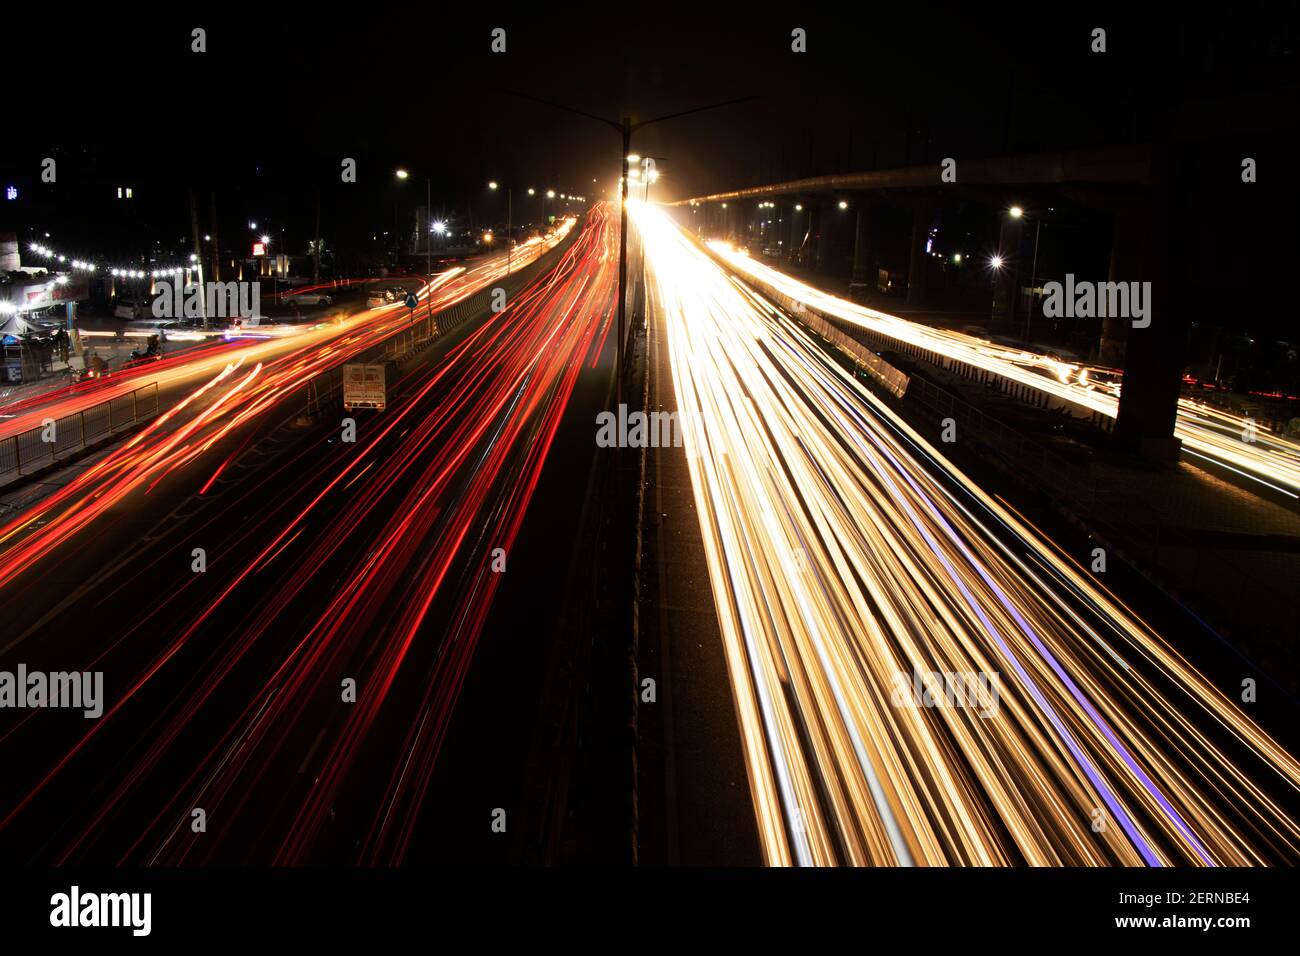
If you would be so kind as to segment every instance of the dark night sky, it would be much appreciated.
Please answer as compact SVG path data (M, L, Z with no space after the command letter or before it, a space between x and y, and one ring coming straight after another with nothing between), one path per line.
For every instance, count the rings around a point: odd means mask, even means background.
M47 14L27 9L8 41L9 131L23 133L0 154L0 175L20 188L21 200L0 209L0 229L49 230L86 254L111 254L155 238L172 243L189 233L187 187L217 192L224 240L252 218L285 223L292 249L306 242L319 188L328 242L391 226L399 210L422 201L423 183L396 184L391 173L398 164L433 179L434 205L452 216L501 219L500 201L483 188L488 178L525 187L591 194L593 177L608 190L617 176L618 139L599 124L499 92L515 89L601 115L642 119L748 94L757 101L645 129L633 148L661 158L660 196L675 198L762 181L968 156L1148 140L1177 106L1241 91L1296 87L1296 13L1251 7L1250 18L1134 15L1131 5L1065 17L1034 7L967 5L958 13L931 6L903 15L858 6L853 16L748 13L734 19L658 4L633 17L558 6L550 16L429 6L373 15L364 7L313 6L310 12L270 16L253 6L195 15L117 9L113 15L79 12L55 27ZM130 222L100 200L118 182L134 183L140 201ZM1098 24L1108 28L1109 53L1089 54L1089 30ZM341 184L338 165L345 155L359 160L359 184ZM789 36L794 25L808 29L809 53L791 54ZM40 158L59 159L59 183L39 183ZM492 55L488 35L496 25L507 29L508 53ZM191 54L189 29L208 29L208 53Z

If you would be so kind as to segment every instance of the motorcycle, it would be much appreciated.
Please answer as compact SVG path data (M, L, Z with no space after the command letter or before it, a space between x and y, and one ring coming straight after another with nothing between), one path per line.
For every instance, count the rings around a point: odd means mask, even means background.
M161 360L162 356L158 336L152 336L149 340L147 348L143 349L132 349L129 360L123 366L130 367L149 362Z
M129 360L124 364L133 366L139 364L147 362L160 360L162 357L160 352L153 350L132 350Z
M73 378L74 384L79 384L90 381L109 377L109 371L105 368L101 370L93 367L87 367L75 372Z

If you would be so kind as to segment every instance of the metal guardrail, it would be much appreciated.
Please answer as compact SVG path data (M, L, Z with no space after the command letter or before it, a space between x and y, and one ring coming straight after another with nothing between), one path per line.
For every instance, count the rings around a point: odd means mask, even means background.
M159 414L158 384L154 382L100 403L82 411L56 419L45 418L40 425L0 440L0 487L23 477L38 472Z
M910 377L876 354L869 348L844 332L840 328L816 311L808 308L800 301L782 296L776 297L775 290L765 290L789 313L795 315L802 324L841 350L854 360L856 366L874 379L896 398L901 399L909 389Z
M1115 418L1077 403L1034 387L1030 384L1000 375L985 368L981 368L901 339L877 333L867 329L855 327L854 332L866 338L875 349L895 352L934 366L959 377L996 390L1026 406L1050 410L1063 410L1079 421L1086 421L1093 427L1103 432L1114 432Z
M1134 520L1134 515L1146 513L1141 495L1129 502L1124 488L1113 481L1099 481L1087 465L1077 464L989 416L975 406L923 378L914 376L906 383L905 400L934 420L952 418L957 424L958 441L974 443L1004 471L1048 496L1059 513L1180 602L1197 593L1239 594L1262 593L1278 607L1277 615L1297 616L1293 600L1276 588L1261 584L1258 573L1249 565L1240 565L1210 548L1189 548L1169 539L1157 521L1149 526ZM891 350L995 388L1025 403L1051 409L1061 404L1029 386L950 359L920 347L854 327L853 332L884 351ZM740 279L818 333L828 317L810 308L792 309L793 302L748 274ZM1180 493L1177 510L1188 516L1173 526L1190 525L1205 506ZM1102 431L1113 431L1114 418L1093 412L1092 423ZM1216 610L1224 627L1232 624L1231 611ZM714 254L714 260L733 275L737 272L724 260ZM1177 572L1172 576L1163 569L1177 559ZM838 337L822 336L837 345Z
M958 435L973 439L1000 457L1011 469L1035 477L1039 484L1059 498L1085 502L1091 511L1097 511L1101 491L1079 466L923 378L907 375L872 352L872 344L883 350L892 350L988 384L998 378L1005 391L1009 389L1023 402L1051 408L1045 393L953 360L917 346L854 327L849 335L835 318L782 293L756 277L745 274L739 278L854 359L854 363L898 399L906 398L924 405L937 419L952 418L958 425ZM702 248L725 269L736 274L730 264L706 246Z

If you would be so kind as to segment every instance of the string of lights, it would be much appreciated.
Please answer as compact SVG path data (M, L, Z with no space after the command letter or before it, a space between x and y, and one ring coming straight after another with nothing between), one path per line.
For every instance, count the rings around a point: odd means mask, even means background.
M113 267L103 270L115 278L133 279L161 278L185 275L198 270L197 256L191 254L189 263L179 265L147 269L132 267ZM46 259L68 267L72 270L94 274L101 271L100 265L92 261L69 257L40 242L32 242L29 247L32 252Z

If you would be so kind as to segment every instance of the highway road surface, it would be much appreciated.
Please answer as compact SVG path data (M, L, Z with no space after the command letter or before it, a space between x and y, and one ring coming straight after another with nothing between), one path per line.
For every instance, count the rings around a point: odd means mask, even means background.
M1062 360L1029 350L1001 345L962 332L926 326L837 297L774 269L721 241L710 242L710 247L735 269L795 300L842 321L887 338L907 343L995 374L1066 401L1089 411L1116 418L1123 375L1117 370ZM1196 459L1212 462L1288 498L1300 501L1300 443L1250 424L1245 417L1185 398L1179 400L1175 436L1182 440L1184 452Z
M636 205L632 217L644 236L650 314L667 326L673 378L763 853L775 865L1243 865L1300 862L1300 826L1295 822L1300 763L1252 720L1236 686L1215 686L1083 567L1002 503L988 496L834 361L798 324L729 276L660 210Z
M511 297L505 310L462 328L402 368L385 412L355 413L356 441L346 442L337 418L249 432L260 411L311 373L353 350L356 327L267 363L240 354L167 413L185 424L160 419L100 460L59 499L25 514L0 532L0 668L103 671L106 702L101 718L50 710L6 711L0 732L7 770L0 787L0 846L11 860L140 864L402 862L418 835L436 845L440 832L460 833L471 824L422 812L456 704L576 383L602 357L607 378L618 243L606 206L596 206L559 260ZM551 543L557 565L567 560L564 540ZM488 834L489 806L474 820ZM536 619L537 611L520 606L517 620Z

